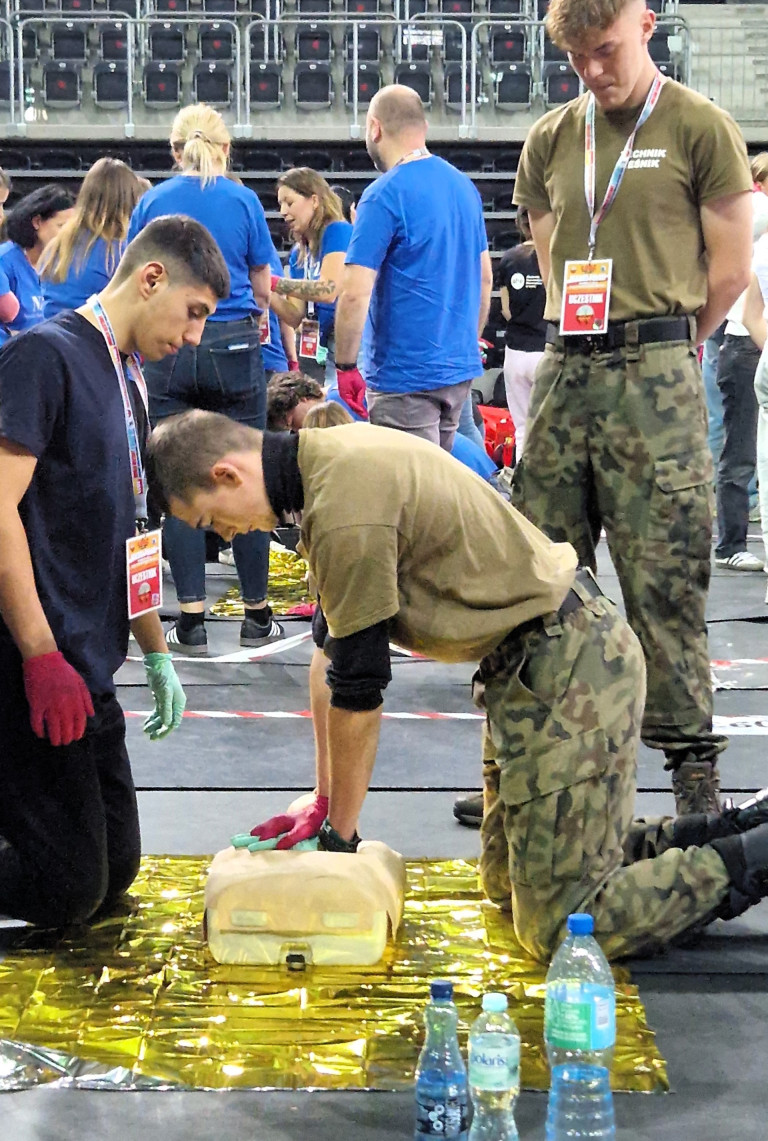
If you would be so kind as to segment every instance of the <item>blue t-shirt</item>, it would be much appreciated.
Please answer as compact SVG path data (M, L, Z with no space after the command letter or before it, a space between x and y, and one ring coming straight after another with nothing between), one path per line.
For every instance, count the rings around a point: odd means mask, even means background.
M480 196L468 177L437 156L432 156L396 166L367 187L360 200L345 263L377 270L363 341L363 374L369 388L387 392L423 391L463 382L482 374L477 331L480 303L480 255L488 247Z
M197 176L178 175L159 184L143 195L133 211L128 236L129 242L153 219L170 214L186 215L198 221L207 228L219 246L229 270L231 287L229 297L219 302L210 322L239 321L258 311L249 277L249 269L269 264L273 245L260 201L251 190L224 176L220 176L203 188Z
M66 309L75 309L83 305L92 294L100 292L109 282L112 277L125 247L125 242L108 243L102 238L97 238L83 261L77 247L64 282L58 282L44 274L41 280L44 299L44 316L48 318ZM108 257L112 246L112 258Z
M43 295L40 279L36 270L29 262L23 249L16 243L9 241L0 244L0 295L12 292L16 297L20 306L19 311L12 321L0 325L0 345L11 338L11 331L19 332L31 327L43 320Z
M125 542L135 531L135 512L127 438L120 390L104 336L81 315L68 311L9 341L0 352L0 435L27 449L38 459L30 484L18 508L28 540L39 598L60 652L84 679L92 693L114 693L113 676L126 657L129 633L125 557ZM129 381L140 440L145 438L146 422L142 401ZM10 633L0 617L0 639L11 640Z
M299 264L299 250L295 245L291 252L288 265L290 278L316 280L320 278L323 258L328 254L347 251L352 234L352 225L345 221L334 221L327 225L321 236L319 251L317 259L308 253L303 263ZM319 322L321 344L326 345L333 330L336 304L334 303L314 302L315 319ZM307 317L311 316L309 303L307 309Z
M269 315L270 343L261 345L263 363L266 370L278 372L287 370L288 362L283 343L279 320L277 313L270 309ZM282 277L283 273L282 263L273 244L270 260L270 266L273 274Z

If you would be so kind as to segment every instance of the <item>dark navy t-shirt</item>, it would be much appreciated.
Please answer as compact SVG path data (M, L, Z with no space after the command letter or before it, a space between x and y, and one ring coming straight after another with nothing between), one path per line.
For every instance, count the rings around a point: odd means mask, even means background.
M38 594L58 648L95 694L114 692L113 676L125 659L129 636L125 558L125 543L135 530L135 511L122 400L112 361L102 334L78 313L67 311L10 340L0 352L0 436L27 448L38 460L30 486L19 506L30 549ZM129 381L140 438L144 439L146 420L141 399ZM9 640L11 635L0 617L0 639Z
M480 195L469 178L439 157L432 156L396 166L366 188L359 203L345 262L377 271L363 339L363 374L370 389L387 392L425 391L470 380L483 373L477 335L481 290L481 255L488 247Z

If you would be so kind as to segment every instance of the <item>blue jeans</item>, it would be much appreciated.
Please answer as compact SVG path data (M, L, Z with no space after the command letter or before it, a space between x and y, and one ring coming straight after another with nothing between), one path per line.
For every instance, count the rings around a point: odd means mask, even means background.
M266 424L266 382L261 353L258 325L255 318L238 321L207 321L199 347L185 346L176 354L157 362L147 362L144 367L149 392L150 418L153 426L170 416L195 408L222 413L253 428L264 429ZM170 516L164 523L165 552L169 560L179 602L186 603L205 601L205 534ZM232 548L244 601L257 604L267 597L269 534L254 531L234 538Z
M715 552L717 557L725 558L747 549L749 506L749 487L756 474L758 405L754 386L756 371L760 358L760 351L749 336L726 335L719 359L718 382L723 401L725 434L717 477L717 508L719 540Z
M712 455L715 474L717 473L724 440L723 405L722 395L717 383L717 374L720 349L723 343L725 325L723 324L704 343L701 369L705 392L708 416L708 444Z
M483 437L474 421L472 397L470 390L462 407L457 431L462 435L473 442L485 452L485 445Z

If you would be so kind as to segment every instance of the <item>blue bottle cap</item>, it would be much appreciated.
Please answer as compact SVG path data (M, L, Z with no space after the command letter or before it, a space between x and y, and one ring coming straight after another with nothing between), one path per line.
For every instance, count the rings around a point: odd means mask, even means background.
M483 995L482 1006L483 1011L491 1013L502 1013L507 1010L508 1002L505 994L492 992Z
M567 929L569 933L576 935L591 935L594 931L594 920L591 915L583 913L574 913L568 916L567 923Z
M451 1002L453 995L453 983L447 980L436 980L431 982L430 993L432 1000L440 1002Z

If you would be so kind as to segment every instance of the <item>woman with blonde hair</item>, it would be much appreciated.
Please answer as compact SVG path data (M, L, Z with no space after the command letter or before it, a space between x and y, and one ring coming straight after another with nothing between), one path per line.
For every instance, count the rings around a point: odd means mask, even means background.
M335 309L346 253L352 233L352 225L345 220L341 201L321 175L310 168L298 167L285 172L277 181L277 193L281 214L295 243L290 255L286 277L272 277L272 307L285 322L300 329L299 358L312 358L325 367L325 382L333 387L336 383L334 328Z
M43 287L44 317L51 317L66 309L75 309L84 304L92 294L100 292L112 278L125 247L131 215L144 190L142 182L124 162L105 156L92 165L84 179L76 200L74 214L47 246L40 261L39 270Z
M231 137L220 114L204 103L185 107L176 115L170 133L170 145L179 173L144 194L131 219L129 238L136 236L152 219L169 214L188 215L208 228L224 256L230 275L231 293L208 319L198 348L184 347L159 362L148 362L145 368L152 424L195 407L219 412L249 426L262 429L266 426L266 382L260 343L259 313L269 308L272 243L261 204L253 192L228 175ZM205 627L205 534L172 517L164 525L165 546L182 613L166 638L174 651L194 655L207 655L208 642ZM239 642L244 647L259 647L284 636L267 603L269 534L254 531L234 537L232 547L245 607Z

